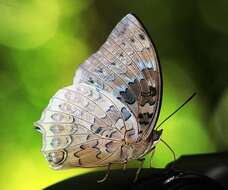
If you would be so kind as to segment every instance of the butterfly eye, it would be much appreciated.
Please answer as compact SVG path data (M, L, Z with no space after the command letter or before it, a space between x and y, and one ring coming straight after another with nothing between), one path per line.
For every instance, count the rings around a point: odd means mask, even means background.
M162 132L162 130L158 130L160 131L154 131L152 139L154 140L152 141L158 141L160 139Z

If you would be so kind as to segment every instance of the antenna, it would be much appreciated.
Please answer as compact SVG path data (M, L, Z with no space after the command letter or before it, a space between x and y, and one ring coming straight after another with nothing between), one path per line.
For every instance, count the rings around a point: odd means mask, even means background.
M182 105L171 114L158 125L155 129L156 130L164 123L170 118L184 106L197 94L195 93L193 93Z

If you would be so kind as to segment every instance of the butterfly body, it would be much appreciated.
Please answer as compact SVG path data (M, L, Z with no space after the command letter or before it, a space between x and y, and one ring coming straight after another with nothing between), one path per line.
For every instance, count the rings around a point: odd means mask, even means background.
M43 135L43 143L42 152L52 168L56 169L78 167L93 167L104 166L114 163L125 163L131 160L141 159L145 155L154 150L156 144L159 140L161 135L161 131L155 131L154 128L159 114L162 90L161 83L161 73L160 68L153 44L139 21L133 15L128 14L116 26L106 41L97 52L87 59L77 70L74 78L73 85L60 89L51 99L46 109L44 110L40 120L36 124L37 128Z

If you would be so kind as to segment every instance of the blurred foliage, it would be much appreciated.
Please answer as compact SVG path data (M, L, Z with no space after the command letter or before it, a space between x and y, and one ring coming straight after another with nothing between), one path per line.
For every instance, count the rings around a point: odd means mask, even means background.
M213 130L213 134L215 134L214 138L215 138L218 145L218 150L223 151L227 150L228 144L228 129L226 126L226 125L228 121L228 99L228 88L227 88L224 93L222 97L220 99L218 105L214 111L213 117L213 121L210 127L211 127L211 130Z
M100 46L118 21L129 12L135 13L143 22L156 45L162 66L164 82L164 94L159 123L165 118L189 96L195 91L198 93L197 97L173 118L164 125L164 132L163 139L174 148L177 155L210 152L226 150L228 146L226 125L228 100L227 101L228 63L227 53L228 45L228 31L227 18L228 0L211 1L201 0L186 1L176 0L171 1L159 0L126 1L84 0L47 0L43 1L33 0L0 0L0 113L0 130L1 136L0 140L1 162L0 168L2 175L0 181L0 189L40 189L72 175L78 175L91 170L78 168L64 171L53 171L47 167L47 163L40 153L41 137L33 128L33 122L39 119L41 112L47 104L50 97L60 88L71 84L74 72L78 65ZM162 167L172 160L172 155L164 145L160 142L152 162L153 167ZM150 161L149 156L144 167L148 167ZM138 163L134 162L130 166L136 167Z

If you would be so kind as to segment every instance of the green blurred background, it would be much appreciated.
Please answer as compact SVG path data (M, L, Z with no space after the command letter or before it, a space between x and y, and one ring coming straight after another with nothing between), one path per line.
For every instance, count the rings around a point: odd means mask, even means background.
M228 0L211 1L207 0L195 0L189 1L175 0L171 1L157 0L124 1L88 0L0 0L0 135L0 170L2 174L0 180L0 189L7 190L21 189L25 190L40 189L71 176L91 171L91 169L82 169L78 168L62 171L52 171L40 152L41 144L41 135L36 132L33 127L33 122L39 119L42 111L47 104L51 96L59 89L72 83L73 76L76 68L81 63L102 44L117 22L129 12L135 13L143 22L156 45L162 66L164 82L164 94L161 112L159 120L160 122L194 92L198 93L197 97L180 112L162 126L165 128L163 138L169 145L173 147L177 156L188 154L223 151L228 148L228 129L226 125L228 113L228 59L227 55L228 45ZM159 144L152 162L153 167L163 167L172 159L172 155L163 144ZM146 160L145 167L149 167L149 155ZM134 167L138 163L134 163L129 166Z

